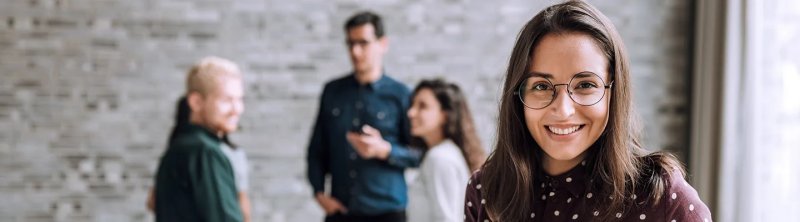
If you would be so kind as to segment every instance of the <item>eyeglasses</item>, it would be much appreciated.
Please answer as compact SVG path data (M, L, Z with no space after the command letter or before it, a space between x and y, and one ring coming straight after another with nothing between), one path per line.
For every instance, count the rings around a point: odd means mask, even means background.
M364 47L374 42L376 42L376 40L347 40L346 43L348 49L352 49L351 48L356 46L360 47Z
M562 85L567 86L567 95L576 103L583 106L591 106L599 102L604 96L606 89L610 89L613 85L613 81L608 85L596 74L589 72L581 72L572 77L568 84L554 84L544 75L535 74L522 82L517 90L514 94L518 95L523 104L527 107L533 109L542 109L548 106L554 101L558 94L556 87Z

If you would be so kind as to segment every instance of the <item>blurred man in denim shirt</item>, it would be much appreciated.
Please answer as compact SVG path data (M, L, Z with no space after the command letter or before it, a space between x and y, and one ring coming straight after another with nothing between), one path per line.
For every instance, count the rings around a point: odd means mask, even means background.
M405 210L407 203L407 189L404 177L404 169L408 167L418 167L422 153L407 146L409 139L409 124L405 113L409 105L410 90L403 84L385 75L382 65L382 60L388 48L388 40L384 35L383 25L379 16L369 12L362 12L351 17L344 26L347 36L346 41L354 71L325 85L320 101L319 110L308 149L308 178L312 186L315 198L326 213L326 222L335 221L406 221ZM331 190L327 194L324 189L326 174L331 176Z

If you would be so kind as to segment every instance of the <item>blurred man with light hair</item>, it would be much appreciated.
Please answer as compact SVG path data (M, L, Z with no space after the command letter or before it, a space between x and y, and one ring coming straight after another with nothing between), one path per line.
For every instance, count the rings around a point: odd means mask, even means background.
M161 159L156 178L155 205L156 221L243 221L241 208L237 199L237 191L231 164L221 148L225 136L237 130L240 115L244 112L242 77L238 66L229 60L215 57L206 57L192 67L188 74L186 97L190 109L189 124L177 125L169 142L168 148Z

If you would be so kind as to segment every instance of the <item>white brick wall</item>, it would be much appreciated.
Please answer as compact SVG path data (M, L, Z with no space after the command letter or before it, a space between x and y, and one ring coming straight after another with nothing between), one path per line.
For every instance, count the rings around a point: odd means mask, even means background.
M218 55L237 61L246 73L247 89L246 112L242 120L243 130L234 138L247 149L252 162L251 193L255 221L316 221L323 214L311 197L305 177L305 149L322 84L351 70L344 45L342 26L347 17L361 9L371 9L384 16L392 47L386 61L386 71L411 86L423 78L442 76L458 83L467 91L484 146L492 146L500 81L516 35L522 25L544 6L555 1L539 2L516 0L486 1L326 1L316 0L282 1L244 0L237 1L211 0L134 1L112 0L3 0L0 4L0 198L0 221L151 221L153 216L144 209L145 196L172 123L174 102L183 90L184 73L194 61L206 55ZM654 149L681 149L686 143L689 37L691 8L688 1L648 1L617 0L593 2L611 18L623 35L632 57L637 106L645 121L646 144Z

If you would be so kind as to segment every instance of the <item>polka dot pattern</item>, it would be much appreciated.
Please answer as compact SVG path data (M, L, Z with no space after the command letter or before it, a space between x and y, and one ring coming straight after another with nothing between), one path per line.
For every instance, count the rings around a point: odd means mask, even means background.
M682 221L712 221L710 212L692 187L687 184L680 173L672 175L664 175L667 187L660 200L662 204L652 204L653 197L647 196L648 192L644 191L638 191L634 193L610 195L604 192L596 192L586 187L589 182L583 172L576 171L577 167L561 176L547 176L534 180L533 195L532 209L527 217L536 221L593 221L608 217L616 219L612 221L660 221L664 220L673 222ZM481 186L478 171L469 182L474 181L473 185L467 186L467 200L464 201L466 221L475 222L492 220L487 217L485 197L490 200L492 196L484 197L481 193ZM613 200L620 198L635 202L637 207L625 208L615 212L603 212Z

